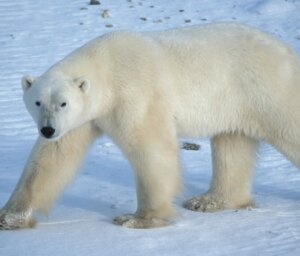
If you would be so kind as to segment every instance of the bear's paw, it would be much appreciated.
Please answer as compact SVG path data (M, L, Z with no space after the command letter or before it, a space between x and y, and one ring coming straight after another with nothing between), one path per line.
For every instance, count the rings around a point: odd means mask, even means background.
M128 214L120 216L119 216L113 219L114 224L129 228L142 229L150 228L154 228L163 227L168 225L167 221L161 219L151 218L149 219L141 218L133 214Z
M12 230L24 228L32 228L35 226L36 222L32 217L31 213L24 213L26 212L16 213L10 212L6 210L2 210L1 212L0 210L0 230Z
M193 211L210 212L215 212L221 210L226 209L226 204L224 200L217 199L216 197L208 194L200 196L197 197L194 197L186 201L183 205L185 208Z

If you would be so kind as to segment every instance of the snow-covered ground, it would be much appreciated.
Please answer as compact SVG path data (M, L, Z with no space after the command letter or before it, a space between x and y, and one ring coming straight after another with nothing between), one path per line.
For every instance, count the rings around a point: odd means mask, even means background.
M262 145L258 158L257 171L254 181L254 199L259 207L249 210L231 210L215 213L196 213L182 209L181 204L185 199L207 190L211 176L210 149L208 139L198 140L201 145L200 151L182 151L182 159L186 188L182 197L178 199L177 204L182 217L169 227L146 230L132 230L113 225L111 221L114 216L134 211L136 206L134 181L131 168L115 145L106 137L96 142L89 154L82 170L73 184L69 187L48 217L40 217L37 229L0 232L0 256L34 255L89 255L113 255L143 256L154 255L181 255L300 255L300 171L268 145ZM220 21L239 21L259 27L276 35L300 53L300 1L296 0L185 0L160 1L156 0L101 0L101 5L88 5L89 0L60 1L22 0L16 1L0 0L0 206L4 204L14 188L37 135L36 128L23 106L20 79L23 74L39 75L69 52L91 39L106 32L117 29L154 30ZM102 18L103 10L108 10L108 18Z

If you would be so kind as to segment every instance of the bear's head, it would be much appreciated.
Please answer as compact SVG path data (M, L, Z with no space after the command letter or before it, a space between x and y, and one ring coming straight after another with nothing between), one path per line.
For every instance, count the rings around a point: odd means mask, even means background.
M90 85L89 81L83 77L73 79L68 77L60 76L51 74L53 75L46 75L36 78L29 76L24 76L22 80L22 86L24 93L23 98L28 111L37 125L40 135L45 138L54 140L59 138L67 132L81 125L85 115L86 95L89 89Z

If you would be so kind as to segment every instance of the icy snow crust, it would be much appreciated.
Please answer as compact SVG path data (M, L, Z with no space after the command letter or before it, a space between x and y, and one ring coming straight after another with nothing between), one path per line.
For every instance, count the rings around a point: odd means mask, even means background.
M208 189L211 176L211 162L209 142L206 138L195 142L202 144L200 151L181 151L186 188L185 193L176 201L181 217L168 227L148 230L132 230L113 225L112 217L134 211L136 206L134 179L131 168L118 149L109 139L103 138L95 143L88 156L81 172L74 183L66 191L51 213L48 218L40 217L37 229L6 232L0 232L0 256L32 255L62 255L66 256L87 255L127 255L132 256L175 255L300 255L300 171L271 147L263 144L259 153L253 192L257 207L251 210L227 211L215 213L197 213L186 210L181 207L182 202L191 196L203 193ZM89 40L103 33L117 29L154 30L220 21L238 21L257 26L279 37L300 53L300 2L296 0L259 0L231 1L205 0L169 1L149 0L115 1L101 0L101 5L88 5L89 0L58 1L21 0L15 1L1 0L0 5L0 177L0 206L5 203L17 183L24 165L37 136L36 128L23 106L20 80L23 74L39 75L68 53Z

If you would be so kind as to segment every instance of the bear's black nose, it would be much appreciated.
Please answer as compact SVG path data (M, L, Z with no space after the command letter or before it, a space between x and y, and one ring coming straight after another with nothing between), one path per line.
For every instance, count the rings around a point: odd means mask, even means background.
M51 127L43 127L41 130L41 132L45 138L51 138L55 132L55 129Z

